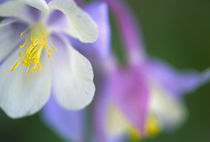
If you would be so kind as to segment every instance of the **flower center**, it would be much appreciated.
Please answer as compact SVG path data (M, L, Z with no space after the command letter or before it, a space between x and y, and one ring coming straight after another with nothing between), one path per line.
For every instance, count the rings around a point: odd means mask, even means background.
M43 24L39 23L36 24L32 26L33 27L28 28L21 33L20 36L21 38L26 32L28 33L26 38L22 45L19 46L20 49L19 54L19 58L15 65L12 67L11 72L13 72L21 63L22 65L22 67L26 67L26 74L24 75L28 75L33 72L39 72L39 70L42 70L42 66L40 62L40 57L43 50L44 49L45 49L47 54L48 54L48 58L51 58L51 53L53 53L52 49L49 46L47 41L46 36L47 33L46 28ZM53 44L51 39L50 42L55 51L56 51L56 48ZM9 72L9 70L5 71L8 72ZM53 60L52 61L53 63Z

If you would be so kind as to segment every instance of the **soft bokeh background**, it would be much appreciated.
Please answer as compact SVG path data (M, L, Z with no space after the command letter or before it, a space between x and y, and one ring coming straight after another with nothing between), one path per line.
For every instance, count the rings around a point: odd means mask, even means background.
M169 63L179 69L187 69L192 68L201 71L209 67L210 67L210 0L126 0L135 13L136 14L141 25L146 47L146 49L150 55L156 58L159 58ZM190 116L187 122L177 131L173 133L162 133L156 137L145 141L148 142L199 142L210 142L210 82L196 91L185 96L185 101L190 113ZM0 109L0 142L47 142L45 141L54 142L63 142L63 140L44 125L40 119L39 114L27 118L16 120L9 119ZM113 48L119 57L123 56L119 49L121 47L114 23L112 20L113 32Z

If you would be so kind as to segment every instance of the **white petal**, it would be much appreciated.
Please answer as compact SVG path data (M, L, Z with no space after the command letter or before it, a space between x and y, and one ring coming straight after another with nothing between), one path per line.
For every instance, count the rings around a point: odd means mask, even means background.
M47 13L49 9L48 5L45 0L17 0L25 4L38 9L42 11Z
M10 1L6 2L2 3L4 4L0 4L0 16L3 17L14 17L18 19L20 19L27 22L30 22L27 16L26 17L27 13L27 10L24 4L20 2L16 1Z
M0 29L8 25L17 21L16 19L10 18L6 18L6 19L1 21L0 24Z
M97 26L93 20L92 20L88 14L87 14L77 6L73 0L52 0L49 4L50 7L62 11L67 17L68 27L66 30L66 32L70 34L72 36L79 39L80 41L89 43L94 42L96 41L98 34Z
M160 121L161 125L162 128L163 126L163 129L171 130L175 129L181 125L184 121L186 119L187 113L186 109L184 105L181 101L174 99L176 98L171 98L171 95L170 95L164 90L159 86L157 84L153 84L151 90L151 101L150 105L151 113L158 117L158 121Z
M5 27L0 28L0 62L16 47L20 41L18 40L19 36L12 27L11 25L6 25L8 26L3 25L1 25Z
M53 43L54 41L55 46L57 46L57 51L53 54L55 55L54 57L55 65L53 69L53 90L56 98L60 105L67 109L69 109L76 110L81 109L88 105L92 100L94 95L95 89L95 87L93 81L93 71L90 63L87 59L66 43L57 38L57 39L53 38Z
M28 23L31 23L31 18L27 7L25 6L28 5L34 7L44 12L48 12L49 7L45 1L46 0L16 0L14 1L8 1L1 4L0 5L0 16L5 17L14 17L18 19L22 20Z
M24 4L19 3L21 2L15 1L7 1L9 2L5 2L1 4L0 5L0 16L5 17L15 17L19 14L21 14L19 12L23 10L21 10L24 6ZM18 15L20 16L22 15Z
M18 59L18 51L17 51L9 57L0 67L0 88L1 92L0 95L0 105L3 110L7 113L7 115L13 118L18 118L34 114L36 112L41 109L44 104L45 104L49 97L51 84L51 76L50 67L48 61L47 55L42 57L41 63L43 67L43 69L37 73L32 73L28 76L24 76L25 74L25 70L26 69L21 66L20 66L13 72L6 73L5 71L13 66Z

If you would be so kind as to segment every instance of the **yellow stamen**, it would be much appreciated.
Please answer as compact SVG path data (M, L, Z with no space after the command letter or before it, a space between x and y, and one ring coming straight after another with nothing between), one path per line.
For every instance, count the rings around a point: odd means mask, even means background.
M20 35L21 38L29 29L30 31L22 45L19 46L20 49L19 54L19 58L18 60L12 68L11 71L12 73L21 63L22 65L22 67L26 67L26 74L24 75L30 75L30 73L35 72L39 72L39 70L42 70L42 66L40 62L40 57L42 53L43 49L45 49L49 59L50 57L51 59L51 53L52 55L53 51L48 45L48 43L46 37L46 33L47 33L46 29L43 24L39 23L36 24L30 28L23 31ZM52 41L50 39L50 41L52 45ZM54 46L53 44L53 48L56 49ZM5 71L8 72L9 72L9 70ZM54 63L53 59L52 62Z
M145 128L147 136L151 137L157 135L160 131L161 129L159 123L156 118L152 115L149 115L148 120L147 118L147 122ZM133 141L137 141L141 139L142 136L141 135L137 128L133 127L129 130L130 137Z

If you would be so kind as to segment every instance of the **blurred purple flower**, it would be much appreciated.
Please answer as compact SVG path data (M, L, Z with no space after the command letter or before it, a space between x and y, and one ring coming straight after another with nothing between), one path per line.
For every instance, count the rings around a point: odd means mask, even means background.
M93 107L94 111L93 118L93 125L94 127L92 141L109 142L124 142L129 132L134 136L144 136L156 134L160 130L172 130L179 126L183 121L187 114L186 109L182 101L182 95L195 89L210 79L210 72L208 71L202 74L194 71L189 71L181 73L175 70L165 63L155 60L149 59L145 53L137 25L130 10L120 1L115 0L106 0L116 17L126 50L127 58L127 65L123 66L120 66L110 52L109 41L110 37L107 10L105 4L93 3L86 8L85 8L96 22L99 28L99 38L95 44L80 44L76 41L73 43L90 58L99 59L93 61L97 75L96 80L97 85L96 98ZM82 141L81 136L84 142L84 134L79 130L84 129L84 120L78 117L84 117L84 112L68 112L63 113L62 111L53 113L53 109L57 111L62 108L53 108L58 107L53 100L48 103L44 110L44 117L47 123L51 126L67 140ZM70 133L75 130L75 123L77 126L79 131L75 131L77 134ZM98 53L100 57L92 53L92 51ZM83 48L84 46L91 47L86 50ZM101 44L106 46L101 48ZM63 117L70 118L64 120ZM80 125L79 122L74 120L80 120ZM80 115L73 115L76 113Z
M125 67L115 67L111 73L108 83L109 84L107 93L110 97L109 98L108 105L114 103L116 108L122 115L127 122L127 130L122 123L117 126L122 128L116 129L115 135L120 137L130 131L129 129L135 128L137 132L140 136L144 136L158 132L158 129L169 130L175 129L177 127L184 121L187 115L186 109L182 101L181 95L185 93L190 92L209 80L210 76L210 71L208 70L202 74L194 71L189 71L182 73L180 73L164 63L156 60L149 59L144 50L141 36L139 33L136 22L128 8L122 1L118 0L113 1L111 0L105 0L108 4L116 17L119 28L125 47L127 55L128 63ZM101 124L107 125L106 121L107 115L100 113L100 108L104 108L103 112L108 113L109 105L101 107L102 98L99 98L96 103L96 122L101 122L96 127L100 137L105 137L102 139L106 142L107 132L106 128L99 125ZM112 126L121 121L119 119L112 118L114 121L110 120ZM111 113L110 117L114 117L114 113ZM152 117L153 121L150 121Z

